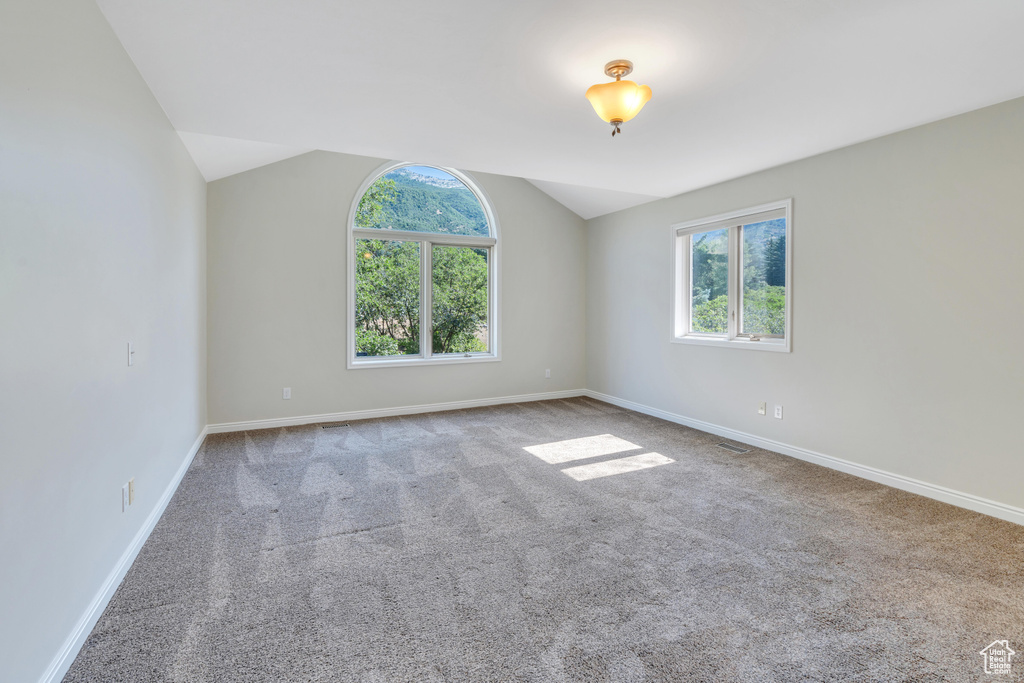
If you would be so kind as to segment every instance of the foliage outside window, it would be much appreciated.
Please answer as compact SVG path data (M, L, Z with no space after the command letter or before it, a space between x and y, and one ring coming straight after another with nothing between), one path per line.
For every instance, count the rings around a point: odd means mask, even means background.
M493 233L493 219L478 195L457 172L426 166L398 165L377 176L361 196L355 208L351 232L352 258L351 340L350 367L388 363L447 362L497 359L494 317L496 240Z
M356 240L357 273L356 282L356 348L361 355L380 356L419 355L420 303L420 243L408 241L361 240Z
M673 340L678 342L734 346L780 351L790 351L791 267L791 202L787 200L747 210L673 226L676 248L676 278Z
M487 284L488 276L488 250L466 247L434 246L432 264L432 344L435 353L488 352L487 320L488 316Z

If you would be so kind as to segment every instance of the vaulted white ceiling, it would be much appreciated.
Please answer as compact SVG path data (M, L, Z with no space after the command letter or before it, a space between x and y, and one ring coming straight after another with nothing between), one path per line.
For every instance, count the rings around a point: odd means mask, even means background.
M308 152L313 150L282 145L179 131L179 135L205 179L212 181Z
M525 177L585 217L697 188L899 130L1024 95L1024 2L1017 0L749 0L520 0L513 2L482 0L97 0L101 8L177 130L185 133L275 145L295 150L322 149ZM653 100L615 139L582 95L589 85L604 81L603 64L618 57L635 62L634 80L652 86Z

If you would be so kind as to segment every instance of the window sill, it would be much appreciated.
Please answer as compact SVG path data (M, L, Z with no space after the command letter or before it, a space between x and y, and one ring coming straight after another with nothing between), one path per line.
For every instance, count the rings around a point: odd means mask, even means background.
M771 340L751 341L740 338L731 339L707 337L689 335L672 338L672 343L724 347L758 351L766 351L787 353L791 352L789 340Z
M440 365L463 364L500 361L500 356L496 354L482 354L460 355L441 355L428 358L417 356L398 358L349 359L347 365L348 369L358 369Z

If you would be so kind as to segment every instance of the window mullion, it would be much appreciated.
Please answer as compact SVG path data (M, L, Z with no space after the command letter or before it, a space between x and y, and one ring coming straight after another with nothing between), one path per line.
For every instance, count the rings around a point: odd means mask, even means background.
M684 255L684 245L688 245L690 238L676 234L673 238L673 246L675 258L674 265L675 286L673 304L672 333L673 339L689 332L690 328L689 311L690 306L687 304L690 300L689 286L684 282L686 275L689 271L688 260ZM684 304L686 304L684 317Z
M420 319L420 351L423 358L429 359L432 355L432 243L424 239L421 243L421 291L420 300L421 304Z
M729 310L728 321L728 339L732 340L737 337L739 328L739 302L741 289L738 285L741 277L738 257L739 253L741 240L739 235L740 227L734 226L729 229L728 238L728 283L728 306Z
M488 346L487 351L490 353L496 353L497 347L497 327L495 313L497 306L495 276L496 278L495 247L487 248L487 304Z
M683 305L686 312L686 325L685 332L689 333L693 331L693 313L692 309L693 293L693 270L692 247L693 235L687 235L683 244L683 249L685 253L685 273L684 271L685 285L684 290L686 298L684 300Z
M400 230L386 230L374 228L353 228L351 233L358 239L393 240L420 240L423 236L423 232ZM484 248L493 246L496 242L496 238L476 235L455 235L439 233L431 235L431 240L436 244L445 244L455 246L466 246Z

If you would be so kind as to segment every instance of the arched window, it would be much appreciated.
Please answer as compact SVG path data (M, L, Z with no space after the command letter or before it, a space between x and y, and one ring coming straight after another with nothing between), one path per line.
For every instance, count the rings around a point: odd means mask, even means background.
M497 309L497 228L494 215L484 195L468 176L453 169L394 162L381 168L364 183L349 214L349 341L348 368L401 364L472 362L498 359Z

